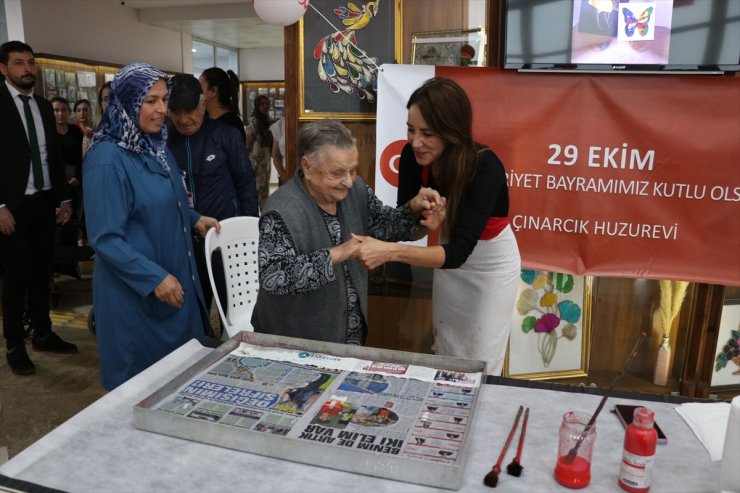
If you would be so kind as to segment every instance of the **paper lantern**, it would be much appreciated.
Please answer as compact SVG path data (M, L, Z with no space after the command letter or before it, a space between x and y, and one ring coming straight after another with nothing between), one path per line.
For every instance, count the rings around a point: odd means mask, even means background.
M262 20L269 24L279 26L285 26L290 25L296 22L303 16L309 5L309 0L252 0L255 11Z

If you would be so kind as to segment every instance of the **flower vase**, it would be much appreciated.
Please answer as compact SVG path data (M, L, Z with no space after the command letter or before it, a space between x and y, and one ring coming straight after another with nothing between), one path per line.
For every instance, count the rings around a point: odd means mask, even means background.
M667 382L669 372L671 356L671 349L669 341L669 336L664 335L661 344L658 349L654 373L653 383L656 385L665 386Z

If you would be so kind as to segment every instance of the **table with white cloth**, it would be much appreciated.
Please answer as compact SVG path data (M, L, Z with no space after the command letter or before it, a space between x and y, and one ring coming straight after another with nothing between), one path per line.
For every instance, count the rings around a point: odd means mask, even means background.
M264 492L284 491L327 492L415 492L450 491L298 463L209 445L136 429L133 424L133 407L213 350L192 340L159 362L89 406L0 467L0 476L71 492L146 492L183 491L212 492L235 491ZM564 413L570 409L592 413L598 405L601 396L563 391L487 384L482 386L477 414L473 423L471 449L460 492L490 492L482 481L497 459L519 406L530 407L530 415L521 463L524 468L522 476L517 478L502 472L497 489L509 492L572 491L556 483L553 474L557 452L558 430ZM610 398L597 421L597 434L593 455L591 484L583 491L604 492L621 492L617 479L621 460L624 429L617 417L608 411L615 403L640 404L650 408L668 437L668 444L658 446L651 492L694 493L718 491L720 461L712 462L707 451L675 409L677 404ZM503 470L515 455L517 434L503 463Z

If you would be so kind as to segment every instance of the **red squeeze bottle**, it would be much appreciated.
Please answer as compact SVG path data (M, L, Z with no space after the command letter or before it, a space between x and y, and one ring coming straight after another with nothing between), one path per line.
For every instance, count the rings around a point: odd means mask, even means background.
M654 418L654 413L645 407L639 407L635 409L632 423L627 428L625 434L623 457L618 478L618 482L621 488L632 493L646 493L650 490L657 440L657 434L653 426Z

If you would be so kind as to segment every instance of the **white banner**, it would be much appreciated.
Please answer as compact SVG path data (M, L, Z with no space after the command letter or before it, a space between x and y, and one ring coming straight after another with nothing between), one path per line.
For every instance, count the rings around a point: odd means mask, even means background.
M406 135L407 112L406 105L412 92L435 74L435 66L385 64L381 66L379 73L378 102L376 128L376 167L374 191L383 203L389 205L397 205L397 190L398 162L402 148L407 142Z

